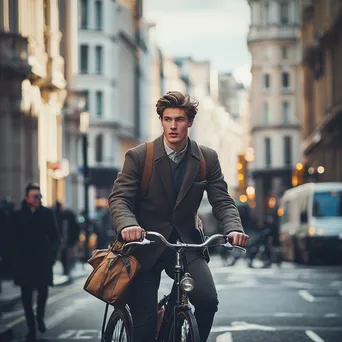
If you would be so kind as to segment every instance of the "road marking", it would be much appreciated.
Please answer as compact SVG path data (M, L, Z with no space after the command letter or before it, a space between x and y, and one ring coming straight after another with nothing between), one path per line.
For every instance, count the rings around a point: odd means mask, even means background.
M315 300L315 298L306 290L301 290L297 292L299 293L298 294L305 300L309 302L314 302Z
M57 337L58 340L76 340L93 339L91 340L97 339L101 339L101 332L100 330L92 329L88 329L84 330L68 330Z
M233 342L232 334L229 332L222 334L218 336L217 335L216 342Z
M328 285L331 287L342 287L342 281L333 281Z
M313 285L305 282L293 281L282 281L282 284L286 286L291 287L303 289L303 288L307 289L312 288L315 286Z
M254 324L250 324L246 322L241 321L239 322L233 322L232 321L231 326L216 326L212 327L211 332L217 333L221 332L236 331L255 330L270 331L276 331L276 329L272 327Z
M324 342L324 340L319 336L311 330L306 330L305 332L308 337L315 342Z
M328 313L323 316L326 318L331 318L340 317L340 315L338 314L332 313Z
M342 296L342 290L340 290L339 293L340 296Z
M305 315L302 313L289 313L281 312L280 313L276 313L275 312L274 317L302 317Z

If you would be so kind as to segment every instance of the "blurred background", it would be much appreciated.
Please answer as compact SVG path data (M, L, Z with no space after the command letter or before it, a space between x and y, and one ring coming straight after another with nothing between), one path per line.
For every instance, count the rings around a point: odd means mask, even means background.
M342 4L339 0L144 0L0 0L0 180L1 244L6 244L6 219L14 209L20 206L26 184L33 181L40 183L43 204L67 215L73 230L73 244L59 257L64 267L60 275L68 276L76 261L85 262L94 248L105 248L115 237L108 209L107 199L117 175L122 166L127 149L157 137L162 131L155 109L156 101L169 90L185 91L199 99L200 109L190 133L191 138L216 150L231 194L237 204L246 233L250 235L250 243L246 256L248 266L253 268L255 258L263 268L286 261L290 264L336 264L342 261ZM212 214L208 198L204 196L199 212L207 236L221 230ZM331 279L331 286L342 294L341 268L324 270L319 279ZM242 257L233 253L221 254L224 266L233 265ZM2 254L0 260L0 279L6 279L11 272ZM295 284L297 288L310 289L307 279ZM293 277L292 286L298 280L300 268L287 275ZM316 269L307 268L306 276L316 275ZM306 292L302 297L309 302L315 301ZM282 308L289 302L284 291ZM3 297L10 287L3 282ZM261 273L250 274L252 283ZM241 282L246 274L242 270ZM65 258L70 259L65 267Z
M155 0L138 1L88 0L0 0L0 194L4 208L11 210L19 205L27 181L40 182L43 205L54 207L58 201L75 214L79 224L84 226L79 240L88 243L92 233L97 233L91 242L112 230L108 218L107 199L127 149L159 135L161 128L155 109L156 100L169 90L185 91L199 98L201 108L190 136L199 143L210 146L218 152L230 193L237 202L247 233L259 232L267 226L271 227L274 242L280 239L285 259L309 261L303 254L313 248L310 240L328 240L335 246L341 237L341 229L342 133L342 85L341 0L284 0L174 1L169 4ZM200 211L206 234L211 234L219 229L205 196ZM330 218L329 224L313 212L314 199L327 208L321 216ZM298 192L283 203L284 191L297 187ZM301 210L294 211L291 206L299 207L291 198L298 198L303 195ZM315 186L321 183L334 183L322 188Z

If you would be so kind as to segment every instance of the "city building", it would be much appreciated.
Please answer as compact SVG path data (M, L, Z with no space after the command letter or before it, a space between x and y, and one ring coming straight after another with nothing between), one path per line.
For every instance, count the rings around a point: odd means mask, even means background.
M1 153L0 164L0 196L10 196L17 206L23 197L25 185L31 181L40 183L43 204L52 206L57 199L64 201L64 180L67 173L67 166L56 173L57 167L62 159L62 109L65 98L64 60L60 54L60 36L58 0L28 0L24 1L12 0L0 0L0 149Z
M342 182L342 70L341 66L342 56L342 2L337 0L323 1L308 0L300 2L303 6L302 19L302 36L303 76L304 94L302 127L303 127L303 174L301 180L305 182L313 181L318 182Z
M296 0L248 0L251 10L251 23L247 39L249 51L252 58L252 80L250 92L251 142L256 156L251 166L251 172L255 185L256 212L258 224L262 225L265 212L276 206L276 201L282 194L284 190L292 186L292 171L301 160L301 135L300 126L302 110L301 103L302 95L300 65L300 48L298 31L300 27L300 11Z
M86 181L89 188L89 203L90 213L93 213L96 207L107 203L107 199L119 170L121 169L127 149L136 145L147 138L149 96L147 84L149 80L149 57L148 42L150 25L142 19L142 1L78 0L78 32L77 37L78 73L74 79L72 85L73 94L71 100L75 108L81 98L85 99L85 106L78 114L89 113L89 127L85 136L77 128L80 122L76 114L68 117L69 144L65 154L70 161L70 175L67 200L70 207L78 211L83 210L85 205L84 184L85 157L88 166L87 170Z

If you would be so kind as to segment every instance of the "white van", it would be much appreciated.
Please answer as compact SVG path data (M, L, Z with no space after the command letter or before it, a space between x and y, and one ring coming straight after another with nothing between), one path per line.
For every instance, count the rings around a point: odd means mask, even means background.
M342 253L342 183L309 183L287 190L284 194L281 200L281 206L279 211L280 219L280 243L283 256L286 260L307 263L312 263L318 258L332 258L336 261L341 257Z

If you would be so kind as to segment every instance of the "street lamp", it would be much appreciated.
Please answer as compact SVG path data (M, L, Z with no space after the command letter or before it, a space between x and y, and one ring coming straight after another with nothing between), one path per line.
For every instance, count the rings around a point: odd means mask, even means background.
M89 112L80 112L80 130L82 138L82 144L83 166L83 173L84 195L84 212L83 217L84 215L85 235L85 247L84 256L86 262L89 257L88 252L89 230L89 179L88 156L88 142L89 120Z

